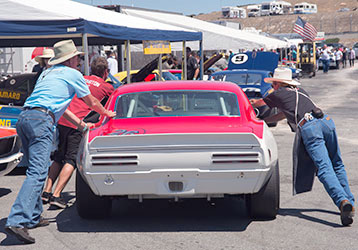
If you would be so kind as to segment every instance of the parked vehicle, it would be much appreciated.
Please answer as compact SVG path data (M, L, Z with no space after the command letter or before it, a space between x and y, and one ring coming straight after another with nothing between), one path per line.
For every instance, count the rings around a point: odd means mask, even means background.
M5 175L13 170L18 164L21 160L22 155L24 155L20 152L21 146L21 142L14 128L4 127L0 127L0 176L1 176Z
M256 17L260 16L260 13L261 5L249 5L248 7L247 5L248 17Z
M276 15L290 14L291 12L291 3L290 3L283 1L274 1L270 2L265 2L261 4L261 8L260 13L261 16Z
M301 68L301 72L303 76L313 77L316 73L317 64L316 57L316 46L315 42L302 42L304 43L299 43L297 49L297 65L300 70Z
M270 84L264 82L264 78L271 77L275 69L278 66L279 56L276 52L248 52L244 53L239 53L234 55L230 58L227 71L221 71L212 74L212 80L221 80L234 82L242 88L249 99L266 97L273 90ZM277 108L270 109L267 105L265 105L255 110L258 118L262 119L278 113ZM270 126L276 126L277 122L267 124Z
M22 110L22 106L27 98L32 92L34 88L36 79L36 73L29 73L25 74L19 75L3 79L0 83L0 126L11 127L15 128L18 116Z
M189 198L202 198L209 201L215 198L224 198L228 195L244 198L250 217L272 219L276 217L279 206L279 172L276 142L270 130L264 122L257 119L253 109L243 91L235 84L226 82L186 81L170 81L127 84L117 89L110 98L107 108L117 113L115 118L102 120L99 126L86 133L81 143L77 165L76 184L76 203L78 214L83 218L96 218L110 215L112 200L116 198L137 199L140 203L145 199L170 199L176 201Z
M236 84L241 87L244 92L249 99L260 99L266 96L273 91L271 84L264 82L264 78L272 77L272 72L263 70L256 70L238 69L233 70L228 70L216 72L211 75L209 79L213 81L221 81L232 82ZM255 109L257 117L261 119L271 116L278 113L276 108L272 109L265 105ZM276 126L277 122L272 123L268 123L269 126Z
M222 16L225 18L246 18L246 10L243 8L227 6L228 7L222 7Z
M310 14L317 13L317 6L316 4L312 4L305 2L301 2L303 3L298 3L294 5L294 14Z

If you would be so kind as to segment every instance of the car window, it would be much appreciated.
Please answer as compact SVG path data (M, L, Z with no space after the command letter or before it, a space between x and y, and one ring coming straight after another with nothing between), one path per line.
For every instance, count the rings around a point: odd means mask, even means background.
M207 91L153 91L151 92L145 92L126 94L118 97L116 103L116 110L117 114L116 118L129 118L146 117L169 116L239 116L239 109L237 97L235 94L227 92Z
M247 83L247 85L261 85L262 78L261 74L248 74Z
M247 75L246 73L244 74L227 74L225 80L226 81L232 82L237 84L240 85L246 85L247 83Z
M239 85L261 85L262 78L261 74L247 73L237 73L235 74L224 74L216 75L212 77L212 80L221 81L226 81L235 83Z

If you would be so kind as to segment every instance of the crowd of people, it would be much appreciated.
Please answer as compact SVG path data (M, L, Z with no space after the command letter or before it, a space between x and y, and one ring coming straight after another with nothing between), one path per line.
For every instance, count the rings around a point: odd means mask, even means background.
M335 65L336 69L342 68L346 68L347 66L347 61L349 61L349 65L350 67L354 67L354 62L356 57L356 53L352 47L349 48L345 47L330 48L325 43L322 48L317 48L317 59L322 61L323 69L323 73L328 73L331 58L333 58L335 62Z

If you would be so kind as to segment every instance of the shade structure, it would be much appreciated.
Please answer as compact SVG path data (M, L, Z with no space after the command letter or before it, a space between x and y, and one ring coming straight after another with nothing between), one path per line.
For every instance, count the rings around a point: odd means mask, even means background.
M33 0L29 1L17 0L0 0L0 8L2 13L0 16L0 47L51 46L56 42L63 39L70 38L74 39L77 44L81 43L81 38L83 34L87 34L89 45L110 44L119 44L125 41L130 40L132 44L136 43L140 43L144 40L190 41L201 40L202 34L199 32L176 26L147 20L142 18L134 17L111 11L68 0Z
M175 25L183 28L197 31L203 33L203 46L204 50L241 49L246 49L248 50L265 48L265 50L289 47L288 46L287 42L274 38L249 32L231 28L193 18L177 13L170 13L122 6L121 8L122 12L130 16L144 18L150 21L155 21L171 25Z

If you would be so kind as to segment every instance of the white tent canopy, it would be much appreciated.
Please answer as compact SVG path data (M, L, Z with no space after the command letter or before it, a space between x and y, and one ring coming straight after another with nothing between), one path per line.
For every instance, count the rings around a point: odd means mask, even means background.
M219 25L212 23L189 17L180 14L155 11L126 7L121 7L122 12L134 17L140 17L145 19L178 26L188 29L199 31L203 33L203 46L204 50L214 50L231 49L235 50L242 49L248 49L248 50L264 48L267 50L288 47L287 42L281 40L260 35Z

